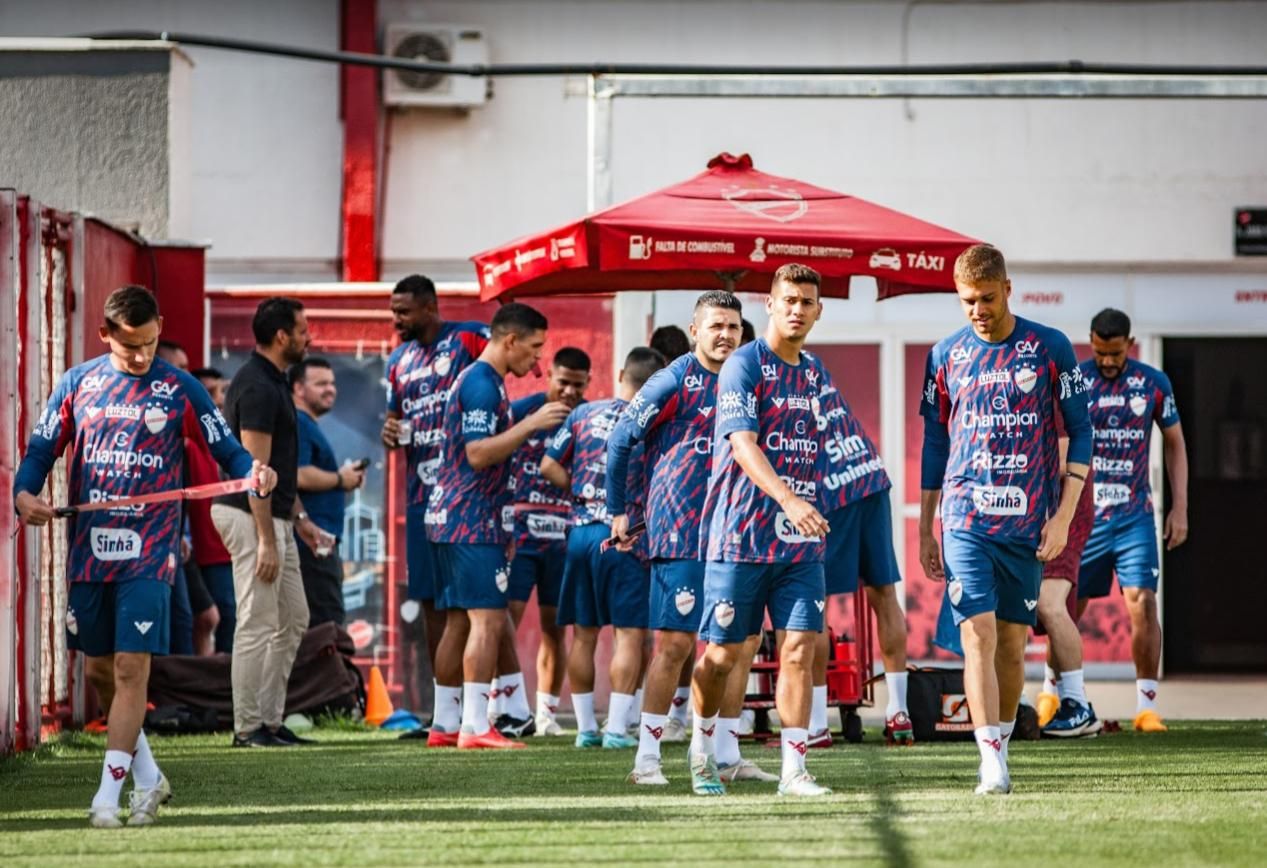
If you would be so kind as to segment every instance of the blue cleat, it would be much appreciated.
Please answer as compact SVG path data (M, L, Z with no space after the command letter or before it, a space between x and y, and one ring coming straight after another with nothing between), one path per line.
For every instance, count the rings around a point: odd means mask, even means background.
M582 731L577 734L575 741L575 747L580 748L598 748L603 746L603 735L596 731Z
M608 731L603 734L601 745L603 749L626 749L638 747L639 740L624 734Z
M688 763L690 767L692 779L692 790L696 795L709 796L720 796L725 795L726 789L720 777L715 759L712 755L696 754L688 751Z
M1061 699L1060 707L1053 719L1041 730L1043 736L1061 738L1089 737L1097 735L1102 728L1102 724L1097 717L1090 703L1081 703L1069 698Z

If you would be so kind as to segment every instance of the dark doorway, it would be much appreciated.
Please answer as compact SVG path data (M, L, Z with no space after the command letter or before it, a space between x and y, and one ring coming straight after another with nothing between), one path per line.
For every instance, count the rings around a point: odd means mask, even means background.
M1261 547L1267 539L1267 338L1177 338L1164 340L1165 371L1171 379L1182 420L1189 460L1189 542L1172 552L1164 552L1164 648L1166 673L1267 672L1267 632L1262 627L1267 608L1267 563ZM1164 505L1169 509L1170 493L1167 479Z

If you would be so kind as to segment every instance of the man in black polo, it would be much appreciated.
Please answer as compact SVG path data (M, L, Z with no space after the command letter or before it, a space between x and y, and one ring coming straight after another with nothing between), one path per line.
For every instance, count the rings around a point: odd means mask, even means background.
M212 519L232 557L237 616L232 658L235 747L287 746L304 742L282 724L288 678L309 618L300 570L295 533L314 550L319 545L320 531L305 513L297 495L297 419L285 373L286 367L303 360L310 338L302 304L292 298L269 298L258 306L252 325L257 348L234 377L226 394L224 414L233 432L252 456L262 456L278 473L278 484L268 499L236 495L221 498L212 508Z

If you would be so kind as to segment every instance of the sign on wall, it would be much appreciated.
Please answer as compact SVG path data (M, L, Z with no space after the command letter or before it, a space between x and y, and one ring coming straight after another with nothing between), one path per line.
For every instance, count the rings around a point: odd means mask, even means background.
M1267 256L1267 207L1245 207L1235 209L1234 234L1235 254L1239 256Z

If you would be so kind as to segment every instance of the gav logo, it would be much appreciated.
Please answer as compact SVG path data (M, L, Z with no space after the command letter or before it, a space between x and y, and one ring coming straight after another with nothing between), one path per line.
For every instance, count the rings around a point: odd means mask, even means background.
M150 383L151 391L155 397L164 398L172 398L175 394L178 388L178 384L174 382L158 381L154 381Z

